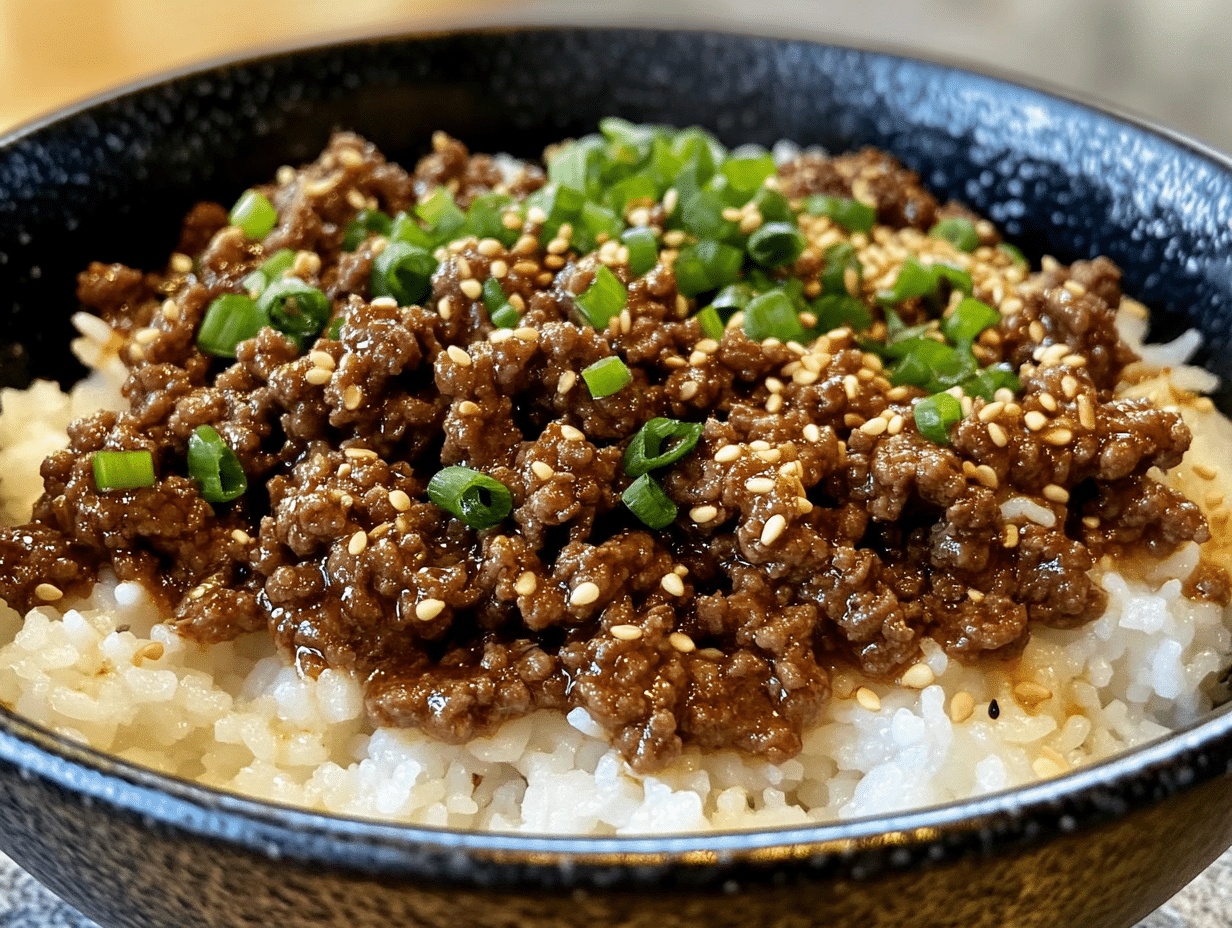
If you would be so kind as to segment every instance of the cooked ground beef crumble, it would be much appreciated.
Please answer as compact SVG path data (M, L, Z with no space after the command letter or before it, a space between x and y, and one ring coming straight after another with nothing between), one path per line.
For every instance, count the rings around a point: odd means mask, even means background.
M679 293L673 264L686 238L664 229L672 201L635 205L627 218L657 232L659 261L639 276L616 239L581 254L565 230L541 238L542 215L512 212L516 241L464 236L446 245L422 306L371 294L371 265L389 241L378 233L344 251L345 230L360 210L408 211L444 186L460 208L493 189L521 199L546 183L542 170L526 164L514 172L442 135L412 173L386 161L368 141L340 131L315 162L260 189L277 211L277 225L261 239L247 238L219 204L201 203L186 216L178 251L161 273L95 263L80 276L78 298L120 333L130 410L85 418L70 428L70 447L43 464L44 491L29 525L0 531L0 597L23 611L53 596L82 594L102 565L151 588L185 635L209 643L265 628L305 674L338 667L361 677L371 718L461 743L535 709L583 707L639 771L661 769L686 746L732 747L780 762L800 751L801 733L820 713L836 666L891 680L914 664L925 635L963 659L1016 657L1035 623L1072 628L1099 616L1106 596L1088 573L1099 557L1137 547L1160 553L1209 534L1199 509L1148 473L1177 465L1191 438L1177 414L1112 394L1132 355L1113 326L1121 298L1118 269L1103 257L1028 274L989 225L957 204L940 204L886 153L799 154L766 182L793 202L821 193L874 204L877 224L866 234L804 212L797 219L808 245L786 272L815 296L829 246L851 243L863 274L845 285L874 315L868 334L842 325L805 344L747 337L738 312L716 338L702 330L696 300ZM1000 312L971 348L981 365L1009 362L1022 388L963 399L948 446L921 435L912 412L926 391L893 380L866 338L886 339L888 319L876 295L894 282L908 253L969 268L975 296ZM202 353L195 340L207 307L283 247L296 252L287 272L324 292L340 325L307 346L270 327L238 345L234 363ZM621 502L632 481L621 461L634 434L655 416L703 424L695 449L657 475L679 514L664 530L648 529ZM444 464L477 469L509 488L513 510L499 525L477 531L427 498L428 481ZM209 504L183 464L190 435L210 424L243 465L250 491L229 503ZM99 450L149 450L158 476L150 487L99 491L90 461ZM604 267L627 288L627 305L600 330L588 325L577 303ZM632 380L609 396L593 397L581 372L612 355L625 363ZM980 237L969 254L925 233L944 217L966 217ZM1205 563L1186 588L1189 595L1228 602L1227 573ZM495 328L481 286L493 279L520 316L515 327ZM915 296L895 307L904 325L924 323L934 310Z

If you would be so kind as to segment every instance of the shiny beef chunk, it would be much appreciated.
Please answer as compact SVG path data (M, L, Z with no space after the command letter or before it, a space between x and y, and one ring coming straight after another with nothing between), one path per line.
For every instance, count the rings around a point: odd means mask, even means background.
M44 493L28 525L0 531L0 596L19 609L81 593L101 566L149 586L183 634L208 643L264 628L304 674L335 667L360 676L375 723L419 727L448 742L465 742L531 710L584 708L637 770L660 770L689 745L789 759L830 695L831 672L843 666L891 680L916 661L927 636L961 659L1013 659L1037 624L1072 628L1099 615L1105 597L1091 570L1102 557L1141 549L1160 554L1209 535L1200 510L1151 476L1178 463L1191 438L1177 415L1113 393L1131 353L1116 332L1120 273L1104 258L1029 275L997 247L996 231L958 204L939 204L901 164L875 150L832 158L808 152L782 167L773 185L795 201L819 192L875 204L878 226L853 236L825 218L800 218L811 245L791 269L809 296L818 293L828 246L851 243L862 265L843 285L871 311L873 337L889 331L877 294L893 282L906 248L972 265L975 296L1000 309L1001 320L973 346L982 364L1009 363L1022 388L969 399L946 444L921 435L913 419L920 388L896 383L862 336L841 325L804 345L747 338L738 320L707 338L694 315L698 302L678 293L671 247L650 271L635 277L616 242L585 254L539 233L542 215L510 213L511 243L468 237L447 246L421 306L371 293L372 266L388 243L378 234L344 250L346 227L360 210L406 211L445 187L463 206L492 191L522 198L545 182L538 167L515 172L441 134L414 171L403 171L357 135L337 133L319 159L263 188L280 218L264 241L250 241L211 203L191 210L169 268L151 274L95 263L80 276L79 297L125 337L128 411L85 418L71 428L70 447L43 464ZM268 327L225 360L202 353L195 338L211 300L238 291L267 257L282 248L295 252L287 274L321 290L331 302L333 323L309 345ZM666 528L652 531L624 506L626 450L642 426L657 416L701 424L697 447L655 475L679 512ZM501 482L513 497L507 519L475 530L427 497L428 482L443 465L467 466ZM203 424L214 427L246 472L250 490L234 502L208 503L184 466L189 437ZM90 457L99 450L149 450L158 475L153 487L107 491L95 487ZM600 330L585 323L578 301L604 267L628 288L628 305ZM924 235L940 215L972 218L981 244L971 259ZM629 386L594 397L582 372L615 355L629 368ZM1227 572L1205 562L1186 590L1227 602ZM492 282L521 318L513 328L495 329L481 287ZM926 322L956 302L910 298L899 307L903 322ZM643 208L643 221L663 223L668 205Z

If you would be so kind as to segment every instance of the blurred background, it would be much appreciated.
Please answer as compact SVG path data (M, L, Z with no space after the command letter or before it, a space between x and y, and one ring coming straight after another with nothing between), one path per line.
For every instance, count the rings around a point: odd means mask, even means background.
M726 29L750 29L916 50L1014 74L1077 96L1104 101L1183 132L1224 151L1232 153L1232 76L1224 64L1228 35L1232 33L1232 4L1224 0L907 0L717 0L569 0L109 0L0 0L0 131L108 88L199 62L318 39L496 21L645 23L702 22Z

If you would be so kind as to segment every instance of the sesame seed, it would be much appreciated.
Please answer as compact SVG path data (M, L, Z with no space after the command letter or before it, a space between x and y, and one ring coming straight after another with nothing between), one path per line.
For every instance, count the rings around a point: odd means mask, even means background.
M696 648L696 644L690 636L682 632L674 632L669 635L669 642L673 648L682 653L688 653L693 652Z
M695 349L690 355L688 359L688 364L693 367L699 367L705 364L709 357L706 353L699 351Z
M705 338L698 341L694 347L696 350L706 354L712 354L718 351L719 346L718 342L711 338Z
M1079 421L1083 428L1090 430L1094 429L1096 425L1095 415L1092 400L1088 394L1080 394L1077 399Z
M584 581L573 590L570 596L570 604L574 606L582 606L589 605L597 601L600 595L600 590L597 584L592 581Z
M359 555L366 549L368 542L368 535L362 530L358 530L349 538L347 549L349 554L354 555Z
M1028 327L1028 332L1032 340L1037 343L1041 343L1046 336L1046 332L1042 323L1038 320L1033 320Z
M856 690L855 697L857 702L864 708L875 713L881 709L881 701L877 694L867 687L862 686Z
M998 424L994 422L989 422L986 427L989 437L997 447L1005 447L1008 443L1008 436L1004 429Z
M567 424L565 424L560 427L561 436L567 440L574 441L578 441L585 440L585 434L577 428Z
M1062 380L1062 387L1064 395L1071 400L1076 396L1079 388L1079 383L1076 378L1071 375L1065 374Z
M614 625L610 630L610 633L613 637L623 641L630 641L640 639L643 634L642 629L634 625L628 624Z
M914 665L904 672L901 678L901 683L905 686L915 689L923 689L935 682L935 674L929 665L921 662Z
M40 600L46 602L52 602L61 599L64 595L62 590L56 586L50 583L43 582L38 584L35 588L35 596Z
M1033 410L1026 413L1024 417L1024 421L1028 429L1035 431L1042 429L1048 422L1048 418L1038 411Z
M523 326L514 330L514 337L521 341L528 342L533 342L538 340L539 334L535 328L527 326Z
M540 460L536 460L531 463L530 467L533 474L541 480L545 481L549 480L555 475L555 471L550 465Z
M138 330L133 337L136 342L141 345L146 346L150 345L159 338L159 330L147 327Z
M754 455L767 463L777 463L781 457L781 451L775 447L757 450Z
M350 412L356 409L363 403L363 391L356 385L352 385L347 387L344 392L343 401L344 408Z
M577 375L572 371L563 371L558 379L556 390L559 395L567 394L575 385L577 380Z
M1088 528L1094 530L1100 528L1101 521L1098 516L1085 516L1082 520L1083 525Z
M870 436L878 436L885 432L888 426L887 421L881 417L877 417L868 421L861 426L859 430L863 433Z
M460 281L459 288L466 297L473 300L479 298L482 294L482 284L477 280L473 278L468 278Z
M1054 484L1048 484L1043 488L1042 495L1050 501L1062 504L1068 503L1070 496L1069 492L1061 486Z
M416 618L421 621L430 621L438 617L444 609L446 604L442 600L431 598L423 600L416 604L415 611Z
M1019 539L1019 529L1017 525L1013 524L1007 524L1004 529L1003 547L1012 549L1018 545Z
M755 440L749 443L749 449L755 452L768 450L771 447L768 441L758 439L760 440Z
M704 524L712 521L718 516L718 511L716 507L712 505L701 505L690 510L690 517L696 524Z
M714 455L714 460L719 463L730 463L740 458L743 453L743 449L740 446L732 444L728 444L721 447Z
M960 723L969 719L974 714L975 701L973 695L966 691L960 691L953 696L950 702L950 718L955 723Z
M700 384L692 380L688 380L680 387L680 399L687 401L693 399L700 390Z
M472 358L465 350L456 345L452 345L447 348L447 354L452 361L462 367L469 367L472 363Z
M515 592L520 596L531 596L537 589L537 577L532 571L525 571L520 574L515 583Z
M1038 399L1041 405L1050 412L1056 412L1058 408L1057 400L1048 392L1044 392L1038 395Z
M323 386L331 381L333 374L331 371L321 367L316 366L308 368L304 375L304 380L311 385L316 386Z
M661 579L660 585L670 595L679 597L684 595L685 589L683 582L680 576L673 572L664 575Z
M846 375L843 379L844 392L849 400L855 400L859 395L860 389L858 379L852 375Z
M760 537L760 541L763 546L768 546L774 543L782 534L786 528L787 524L785 517L781 514L774 514L764 524Z
M795 371L791 374L791 378L794 383L803 386L808 386L814 384L820 377L820 373L804 368Z
M540 206L531 206L527 211L526 217L529 222L537 225L541 225L546 222L548 217L545 211Z
M981 464L976 467L975 472L976 479L983 485L989 488L996 489L999 485L999 479L994 469L989 464Z
M388 533L392 527L392 524L388 522L382 522L368 532L369 539L378 539Z
M1051 690L1037 682L1025 681L1014 686L1013 691L1016 700L1021 703L1025 703L1032 707L1051 698L1053 694Z
M1070 444L1073 439L1073 432L1067 428L1057 428L1050 431L1043 436L1043 441L1051 445L1060 447Z
M1083 356L1078 354L1068 354L1060 359L1061 363L1071 367L1080 368L1085 367L1087 363L1087 359Z
M887 433L891 435L899 435L904 426L905 420L901 414L895 414L888 420Z
M231 533L232 539L238 543L244 545L249 544L252 540L250 535L242 529L236 528Z
M1082 296L1087 292L1085 287L1077 281L1071 279L1066 281L1062 287L1072 295L1077 296Z
M1214 480L1218 474L1218 469L1204 463L1194 464L1193 470L1195 474L1201 478L1207 480Z
M336 363L333 357L328 352L320 350L314 350L308 355L309 359L316 367L331 371L335 369Z
M978 414L978 418L980 422L988 423L997 418L1004 410L1005 404L999 401L994 401L982 407Z
M377 453L371 449L356 447L349 447L344 450L344 455L349 458L355 460L374 460L378 458Z
M164 318L170 321L178 321L181 315L178 305L171 299L166 299L161 307L161 312Z
M449 320L452 315L452 300L447 296L441 298L437 304L437 310L442 319Z
M745 481L745 489L756 495L760 495L768 493L774 489L775 483L773 479L766 477L751 477Z
M969 588L967 591L967 595L970 600L975 603L983 602L985 598L985 594L981 591L974 588Z
M408 511L411 505L411 499L407 493L399 489L395 489L388 492L388 501L395 511L402 512Z
M814 423L807 423L802 430L803 437L811 443L819 442L821 438L820 428Z
M458 405L458 414L462 416L472 416L480 413L480 407L472 401L468 400L463 400Z

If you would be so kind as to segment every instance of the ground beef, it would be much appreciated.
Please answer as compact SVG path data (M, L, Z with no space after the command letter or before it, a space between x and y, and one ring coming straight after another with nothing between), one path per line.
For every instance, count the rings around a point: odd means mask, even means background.
M638 277L615 240L581 254L565 229L543 237L544 212L506 213L508 238L462 238L441 249L429 296L413 306L371 293L371 269L388 243L379 233L346 251L346 226L362 210L410 210L444 187L462 209L486 194L523 198L545 184L542 170L475 154L443 134L411 173L386 161L370 142L339 132L319 159L263 188L279 219L263 241L248 239L215 203L192 209L168 269L149 275L118 265L92 265L80 276L79 297L124 336L129 411L82 419L43 468L45 492L29 525L0 531L0 595L19 609L80 593L102 565L150 587L184 634L211 643L264 627L305 674L335 666L362 678L371 718L461 743L535 709L583 707L638 770L659 770L689 745L788 759L825 703L836 667L893 679L914 663L927 636L961 659L1012 659L1036 623L1069 628L1095 618L1105 600L1090 571L1099 557L1142 548L1161 553L1209 534L1198 508L1150 476L1179 462L1190 436L1177 414L1112 394L1131 354L1114 327L1120 272L1105 258L1025 275L991 226L958 203L940 204L891 156L871 150L833 158L806 151L768 183L794 202L818 192L872 203L879 225L851 235L827 219L801 218L812 243L789 270L808 297L819 293L829 245L849 243L862 266L843 286L872 313L871 339L891 335L880 294L895 281L907 249L950 262L964 257L925 233L939 216L966 219L977 232L972 290L1003 317L972 348L981 364L1008 363L1022 387L966 398L947 445L920 434L912 412L924 391L892 380L884 359L847 325L802 344L747 338L737 318L708 338L695 315L697 301L678 292L674 264L684 240L663 228L673 204L633 204L628 215L661 233L660 263ZM287 274L322 290L333 308L325 333L307 345L270 327L237 346L234 361L202 353L195 334L215 297L244 291L264 260L280 248L294 251ZM649 531L621 501L632 482L622 460L635 433L656 416L702 424L696 448L656 476L679 513L665 529ZM512 496L508 519L476 531L428 499L428 480L444 465L465 465L500 481ZM247 475L250 490L234 502L208 504L184 465L189 438L203 424L216 429ZM90 462L98 450L149 450L158 475L152 487L100 492ZM603 329L586 325L578 299L605 272L627 287L628 303ZM924 323L951 312L962 295L946 284L936 297L911 297L899 306L898 324ZM581 372L611 356L628 366L629 386L595 398ZM1228 574L1205 561L1186 586L1190 595L1227 602ZM493 327L494 295L520 314L514 327Z

